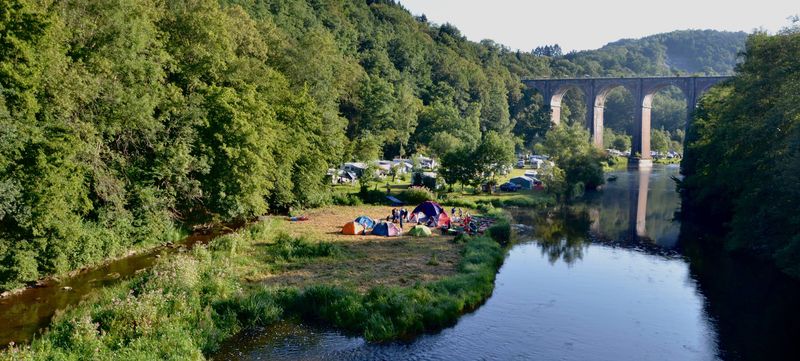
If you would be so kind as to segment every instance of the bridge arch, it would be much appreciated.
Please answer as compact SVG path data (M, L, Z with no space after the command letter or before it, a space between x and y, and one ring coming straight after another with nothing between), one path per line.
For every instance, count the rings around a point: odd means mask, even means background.
M590 124L590 130L592 137L592 143L598 148L602 149L604 146L604 139L603 139L605 124L605 107L608 97L613 91L621 88L627 91L633 95L637 90L634 84L620 80L612 80L608 82L602 83L596 85L595 96L593 107L593 118Z
M561 111L563 98L565 97L570 90L577 90L582 94L587 113L590 113L590 105L593 93L591 88L580 82L575 82L567 81L555 85L551 90L550 94L545 99L545 101L549 101L549 105L551 110L551 124L558 125L561 121Z
M540 79L523 80L526 86L536 89L543 95L544 101L551 108L551 120L553 124L559 124L561 115L561 102L568 89L575 87L583 91L586 103L586 125L592 134L592 141L595 146L602 147L604 143L602 137L604 124L603 113L608 95L612 90L621 86L628 90L633 96L639 109L635 114L632 138L633 142L631 153L635 164L642 165L650 164L650 145L651 113L653 97L662 88L672 86L679 88L685 96L687 104L687 119L686 126L688 126L699 98L711 87L730 78L726 76L696 77L686 77L676 76L672 77L605 78ZM638 153L639 157L634 156Z
M641 109L634 124L631 155L640 159L651 159L651 147L652 115L653 100L656 94L660 91L666 88L673 87L679 89L683 94L687 102L687 117L690 117L693 109L689 104L695 104L689 99L694 99L695 94L692 82L689 78L665 78L653 79L643 82L642 93L640 104Z

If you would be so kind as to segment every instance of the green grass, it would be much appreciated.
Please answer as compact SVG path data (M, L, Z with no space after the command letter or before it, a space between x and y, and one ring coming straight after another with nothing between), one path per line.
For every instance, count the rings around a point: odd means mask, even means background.
M417 283L409 287L373 287L363 294L354 287L318 284L303 288L255 286L243 281L252 263L278 259L284 262L306 262L310 259L337 257L341 251L334 245L280 235L272 237L272 223L258 223L232 234L216 238L207 246L198 246L188 253L163 260L151 269L117 285L103 289L79 305L55 315L50 328L28 345L16 345L0 353L0 360L97 360L114 359L137 360L171 360L202 359L214 353L223 341L247 327L268 325L282 319L300 317L362 335L369 341L385 341L410 337L425 331L440 329L455 322L460 315L479 306L492 292L495 273L503 261L504 247L488 236L459 238L464 244L457 274L429 283Z

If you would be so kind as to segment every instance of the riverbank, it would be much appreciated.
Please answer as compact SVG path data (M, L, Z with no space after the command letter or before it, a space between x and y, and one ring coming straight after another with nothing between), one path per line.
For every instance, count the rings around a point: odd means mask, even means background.
M314 224L313 219L324 220L326 214L336 216L344 223L350 212L385 214L387 207L328 207L310 214L311 222L290 222L277 218L267 219L170 259L164 259L154 267L116 285L100 290L76 307L56 314L48 330L28 345L11 347L0 355L2 359L70 358L87 359L118 358L201 359L215 351L221 341L248 327L269 324L288 317L302 317L360 334L370 340L377 341L407 337L453 323L463 312L473 309L491 294L495 272L503 259L503 247L489 237L463 237L458 239L442 236L421 239L362 236L340 236L334 225ZM495 238L507 238L511 230L506 221L491 231Z

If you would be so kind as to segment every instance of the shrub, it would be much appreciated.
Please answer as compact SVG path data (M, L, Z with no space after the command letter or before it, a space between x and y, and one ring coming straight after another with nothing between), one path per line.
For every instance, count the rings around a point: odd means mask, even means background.
M478 211L482 213L489 213L493 211L494 211L495 207L492 203L479 203L477 206Z
M353 206L358 206L363 204L363 201L357 195L353 194L335 194L332 198L332 202L334 205Z
M400 198L406 202L412 204L418 204L427 201L431 201L436 200L435 194L429 189L425 187L414 186L405 190L401 193Z
M275 242L272 246L272 253L278 258L286 260L290 260L302 258L327 257L336 256L341 253L341 248L338 246L329 242L321 242L313 243L304 237L299 237L295 238L281 232L276 238Z
M210 242L208 248L213 251L218 252L223 252L230 256L235 255L237 250L243 242L243 238L241 234L237 233L232 233L225 235L221 236L214 239Z
M359 196L364 203L371 204L386 204L388 203L385 192L380 190L374 189L370 190L363 184L359 192Z
M512 235L510 224L505 220L501 220L491 226L487 231L487 235L499 243L503 245L507 244L511 241Z

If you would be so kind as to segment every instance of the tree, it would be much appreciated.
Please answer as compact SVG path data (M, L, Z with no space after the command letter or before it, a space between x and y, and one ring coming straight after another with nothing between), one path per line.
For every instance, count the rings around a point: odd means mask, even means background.
M670 137L668 132L664 130L654 129L651 132L651 146L652 150L663 154L669 151L671 143Z
M442 156L441 160L441 164L439 168L439 173L448 185L451 187L457 183L461 183L462 192L465 185L476 185L479 171L475 164L473 157L475 151L463 145L461 147L451 150Z
M473 157L473 161L479 171L480 178L480 182L483 183L488 181L492 184L496 184L496 177L504 169L510 168L515 157L514 150L514 140L508 137L502 137L499 133L492 131L488 131L484 136Z
M563 125L558 126L548 132L543 143L536 147L537 153L550 155L556 166L564 172L564 187L558 186L559 191L565 192L564 200L578 195L576 190L593 189L604 183L602 167L600 163L603 158L602 154L591 144L588 131L580 125L576 124L571 126Z
M615 138L612 144L612 148L621 152L628 151L632 149L632 141L630 136L623 134L618 134Z

